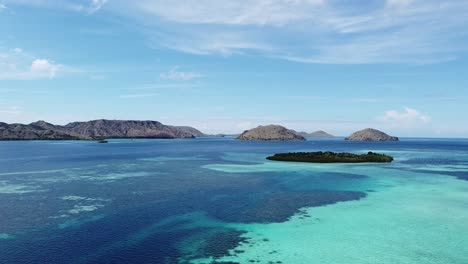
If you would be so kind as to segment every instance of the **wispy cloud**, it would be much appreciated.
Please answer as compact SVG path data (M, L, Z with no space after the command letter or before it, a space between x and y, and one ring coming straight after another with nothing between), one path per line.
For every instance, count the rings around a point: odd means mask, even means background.
M9 107L1 106L0 104L0 114L11 115L18 115L22 113L22 111L21 107L15 106L7 106Z
M348 100L352 102L355 103L377 103L383 101L382 98L366 98L362 97L364 98L352 98Z
M201 78L202 76L201 74L194 72L186 72L177 70L181 67L178 66L174 66L169 72L163 73L160 74L160 78L165 79L180 81L186 81L191 80L197 78Z
M121 95L120 98L125 99L140 98L144 98L157 96L160 94L154 93L144 93L140 94L133 94Z
M240 0L236 1L200 0L173 1L167 0L141 0L130 4L125 0L81 0L77 1L67 0L56 1L38 0L3 0L6 5L30 5L47 8L58 8L91 14L101 10L105 4L106 11L131 18L135 27L145 31L152 45L191 54L228 56L240 54L250 54L304 63L325 64L358 64L399 63L424 64L451 61L468 52L468 46L464 44L468 38L468 0L384 0L362 1L302 0ZM163 74L163 76L178 78L193 78L197 76L185 75Z
M406 7L410 5L415 1L413 0L387 0L387 7L391 7L389 8L395 7L399 8Z
M159 46L193 54L218 54L225 55L253 53L271 57L306 63L335 64L408 63L437 63L456 59L460 52L468 52L468 47L463 44L468 36L468 31L465 26L468 22L468 0L451 0L441 2L437 0L375 0L371 5L363 2L343 3L327 0L245 0L228 2L213 0L190 0L178 2L163 0L142 0L129 9L124 0L116 0L112 8L118 13L133 17L144 25L149 36Z
M182 82L179 82L175 83L165 83L145 84L129 88L129 90L157 90L178 89L190 89L201 86L200 85L200 83L192 83L194 82L189 83L185 82L181 83Z
M40 8L57 9L88 14L92 14L100 10L109 0L55 0L57 1L51 0L5 0L2 2L13 5L13 7L17 5L31 6Z
M283 95L285 96L280 96L280 98L295 100L311 100L315 101L319 100L323 100L326 98L322 96L306 95Z
M181 1L159 0L143 0L136 3L136 8L150 14L155 15L170 21L185 23L210 24L220 24L243 25L255 24L258 25L283 25L295 21L306 19L310 16L309 12L322 5L327 1L323 0L278 0L274 1L268 0L245 0L225 2L226 1L206 0L189 0Z
M91 13L97 12L99 10L107 3L107 0L91 0L91 2L88 7L88 12Z
M0 3L0 12L5 9L7 8L4 4Z
M327 96L302 95L284 95L279 97L282 99L289 99L297 101L297 100L318 101L325 101L336 102L338 101L344 103L375 103L384 101L385 100L381 98L361 97L347 97L339 98Z

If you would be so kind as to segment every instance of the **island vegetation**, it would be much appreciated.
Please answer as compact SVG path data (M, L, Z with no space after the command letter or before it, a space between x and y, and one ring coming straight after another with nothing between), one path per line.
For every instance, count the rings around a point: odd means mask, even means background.
M272 156L267 157L268 160L281 161L298 162L321 163L365 163L369 162L378 163L388 163L393 161L393 157L383 154L376 153L372 152L368 152L367 154L338 153L333 152L299 152L295 153L282 153L276 154Z

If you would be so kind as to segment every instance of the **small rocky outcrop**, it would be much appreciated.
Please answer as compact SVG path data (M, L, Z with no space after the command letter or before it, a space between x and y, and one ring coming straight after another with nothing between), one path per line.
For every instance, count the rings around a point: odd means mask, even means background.
M375 129L369 128L354 133L345 139L345 140L354 141L399 141L399 137L390 136L387 134L381 131Z
M335 138L335 136L328 133L320 130L321 131L316 131L311 133L303 132L296 132L300 135L306 138Z
M253 129L244 131L241 135L236 138L242 140L252 140L273 141L273 140L280 141L302 141L306 139L303 136L299 135L293 130L288 129L282 126L276 125L269 125L265 126L260 126Z
M319 130L321 131L316 131L309 134L309 137L312 138L335 138L335 136L328 133L324 131L323 131Z

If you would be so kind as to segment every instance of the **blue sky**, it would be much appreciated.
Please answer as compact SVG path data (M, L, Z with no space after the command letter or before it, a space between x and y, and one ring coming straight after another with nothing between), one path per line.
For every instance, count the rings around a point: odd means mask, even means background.
M236 133L261 124L280 124L298 130L313 131L321 129L339 135L347 135L356 130L368 127L378 128L399 136L468 137L468 0L443 1L427 0L240 0L236 1L198 0L175 1L163 0L124 1L120 0L0 0L0 121L28 123L39 119L61 124L76 120L107 119L148 119L176 125L191 125L210 133Z

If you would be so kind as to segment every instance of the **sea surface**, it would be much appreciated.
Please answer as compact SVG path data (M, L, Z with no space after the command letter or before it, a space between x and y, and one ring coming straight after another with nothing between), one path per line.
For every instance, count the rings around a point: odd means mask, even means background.
M42 141L0 142L0 263L199 263L386 264L468 264L468 140L440 139L404 139L400 142L383 142L379 143L349 142L339 139L298 142L253 142L237 141L231 138L202 138L178 140L112 140L107 144L82 141ZM372 151L395 156L392 164L317 164L276 162L264 159L269 155L280 152L325 150L361 153Z

